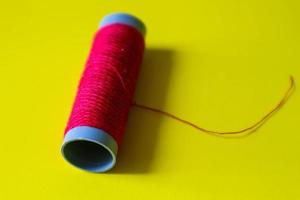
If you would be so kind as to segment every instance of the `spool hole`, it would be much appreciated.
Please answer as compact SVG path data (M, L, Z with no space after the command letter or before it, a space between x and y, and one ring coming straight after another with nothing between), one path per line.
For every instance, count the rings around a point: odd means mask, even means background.
M66 160L72 164L77 167L88 171L97 172L101 172L106 171L111 168L114 164L114 159L111 152L106 148L100 144L91 141L83 140L76 140L67 143L63 146L62 151L64 156Z

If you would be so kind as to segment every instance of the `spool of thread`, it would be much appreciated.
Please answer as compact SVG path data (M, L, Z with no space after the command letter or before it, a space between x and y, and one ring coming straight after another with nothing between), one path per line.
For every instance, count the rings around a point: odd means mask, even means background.
M144 44L145 26L141 21L132 15L121 13L117 13L106 16L101 22L99 30L96 33L86 65L78 87L77 93L70 117L65 132L64 139L61 150L64 157L67 161L78 168L92 172L104 172L110 169L115 165L118 149L121 144L129 111L132 101L144 49Z

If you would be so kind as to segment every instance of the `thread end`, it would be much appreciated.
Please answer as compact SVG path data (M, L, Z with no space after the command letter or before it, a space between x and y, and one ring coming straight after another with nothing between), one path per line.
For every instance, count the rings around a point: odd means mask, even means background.
M118 146L115 140L108 134L104 131L100 129L87 126L80 126L72 129L67 132L65 136L61 151L65 160L77 168L91 172L105 172L111 169L115 165L116 161L117 152Z

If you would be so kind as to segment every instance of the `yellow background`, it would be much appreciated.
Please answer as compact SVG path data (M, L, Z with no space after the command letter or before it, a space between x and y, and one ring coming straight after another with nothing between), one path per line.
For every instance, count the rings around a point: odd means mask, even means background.
M26 1L1 1L0 6L0 128L0 199L193 199L238 199L300 199L300 96L297 90L285 106L258 131L249 137L237 139L226 139L206 134L162 116L134 108L131 111L125 138L119 154L117 166L108 174L92 174L74 168L64 161L60 153L63 132L73 101L77 84L90 47L91 40L101 18L106 14L117 11L129 12L141 18L148 27L147 49L139 80L135 99L140 103L168 111L212 130L238 130L251 124L271 109L281 98L288 86L288 75L294 75L297 84L300 79L299 47L300 43L300 6L297 0L217 0L205 1L143 0L109 0L61 1L57 0L47 1L30 0Z

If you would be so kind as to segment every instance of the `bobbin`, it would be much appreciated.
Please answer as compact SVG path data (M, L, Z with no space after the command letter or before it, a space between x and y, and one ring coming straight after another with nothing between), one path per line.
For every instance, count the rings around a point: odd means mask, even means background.
M103 172L107 171L112 168L115 164L118 150L118 145L115 139L108 133L101 129L93 127L85 126L77 126L77 127L70 129L65 135L61 150L63 156L68 162L76 167L87 171L94 172ZM123 13L116 13L105 16L100 23L99 29L114 24L122 24L127 25L133 27L137 30L144 36L146 31L146 29L142 21L135 17L131 15Z

